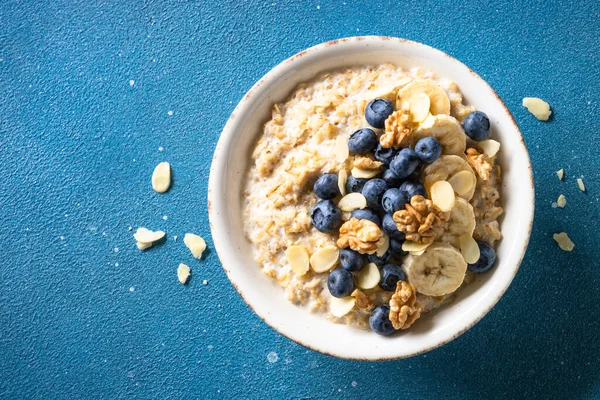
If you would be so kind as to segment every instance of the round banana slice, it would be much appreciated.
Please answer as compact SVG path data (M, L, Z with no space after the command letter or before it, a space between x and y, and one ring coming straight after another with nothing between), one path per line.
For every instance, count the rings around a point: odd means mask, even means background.
M442 154L447 155L460 155L464 154L466 147L466 136L460 122L453 117L448 115L440 115L442 114L429 117L419 125L419 126L413 133L412 140L414 145L420 139L424 137L434 137L439 141L442 147Z
M439 157L439 159L424 168L423 173L423 182L428 191L434 183L443 180L453 183L460 178L460 182L466 181L459 189L458 196L470 201L475 191L477 179L473 170L467 162L461 157L454 155L447 155ZM467 171L467 177L460 172ZM456 174L457 178L453 179Z
M460 237L464 235L472 235L475 229L476 223L473 207L465 200L457 196L455 204L449 214L446 228L441 236L441 240L449 243L456 247L460 247Z
M399 110L403 100L406 101L423 93L429 97L430 103L429 111L430 111L432 115L443 114L450 114L450 100L445 90L441 86L430 80L416 80L404 86L398 93L398 96L396 101L396 105Z
M454 292L463 282L467 268L467 265L461 253L457 249L450 245L445 243L435 243L428 247L422 255L418 256L410 255L406 257L404 268L409 282L413 284L418 292L430 296L443 296Z

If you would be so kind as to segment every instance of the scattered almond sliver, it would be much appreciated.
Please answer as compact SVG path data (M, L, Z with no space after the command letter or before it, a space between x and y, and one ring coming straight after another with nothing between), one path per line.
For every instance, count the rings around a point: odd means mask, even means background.
M286 257L291 267L298 276L301 276L307 273L309 269L309 256L308 252L305 247L298 245L291 245L286 251Z
M136 240L138 249L144 250L152 246L153 242L155 242L161 239L165 236L165 232L159 231L154 232L143 227L139 227L133 235L135 240Z
M203 238L197 235L190 233L186 233L184 237L184 243L188 248L191 252L195 258L199 259L206 248L206 243Z
M158 193L162 193L166 192L169 188L171 184L171 170L169 162L161 162L156 166L152 175L152 188Z
M383 233L379 241L378 242L378 246L376 252L377 257L381 257L388 251L390 244L390 240L388 235L384 233Z
M346 195L339 201L338 206L342 211L351 212L357 209L363 209L367 206L367 202L365 197L360 193L351 193Z
M490 139L486 140L485 140L478 142L478 146L484 153L487 157L491 158L495 156L498 152L500 149L500 143L497 141Z
M578 186L581 191L584 192L586 191L586 189L582 179L580 178L578 178L577 181Z
M379 270L376 264L372 263L369 263L360 270L357 274L357 286L362 289L371 289L375 287L379 284L381 278Z
M136 245L139 250L144 250L149 248L152 247L152 243L148 243L136 242Z
M355 167L353 167L351 171L352 176L356 178L365 179L369 179L374 177L380 173L381 171L378 169L370 170L366 170Z
M561 169L556 172L556 173L559 180L563 180L564 176L564 169Z
M338 187L341 195L344 196L346 193L346 184L348 176L348 174L346 170L345 169L341 169L338 174Z
M459 238L461 254L463 255L463 257L468 264L474 264L479 260L480 256L480 251L479 247L477 243L470 234L466 234Z
M314 272L320 273L328 271L337 263L339 256L339 249L336 247L325 247L318 250L310 256L309 263Z
M452 185L447 181L437 181L432 185L430 189L432 203L437 206L440 210L444 212L448 212L452 210L456 201L455 191Z
M431 244L432 243L427 243L421 244L410 241L405 241L402 245L402 250L408 252L409 252L414 255L421 255ZM421 253L419 254L413 254L415 253Z
M448 179L448 181L456 193L460 196L464 195L470 192L476 184L476 179L471 171L463 170L457 173Z
M178 279L182 284L186 284L190 276L190 268L186 264L180 263L177 272Z
M348 137L342 135L336 136L334 147L334 151L336 160L340 163L344 163L349 156Z
M339 318L345 315L353 309L356 303L356 299L350 295L346 297L342 298L331 297L330 302L330 310L332 315Z
M566 198L565 196L561 194L561 196L560 194L557 200L557 203L558 207L563 208L565 207L567 203Z
M564 231L560 233L552 235L554 239L558 244L561 249L565 251L571 251L573 250L575 246L568 236Z
M522 99L522 105L527 108L529 112L533 114L538 120L546 121L550 118L551 112L549 104L543 100L539 98L527 97Z

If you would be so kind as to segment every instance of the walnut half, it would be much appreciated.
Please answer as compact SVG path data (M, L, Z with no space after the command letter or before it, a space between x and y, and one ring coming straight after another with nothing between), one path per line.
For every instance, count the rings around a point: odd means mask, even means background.
M486 181L489 180L491 169L492 171L492 165L487 161L486 157L483 153L479 153L477 149L473 148L466 149L466 155L467 161L475 171L476 171L480 178Z
M398 281L395 292L392 296L389 303L390 309L389 318L394 328L404 330L409 328L421 315L421 308L416 301L416 291L414 285L411 284L404 281Z
M371 254L376 252L378 247L378 243L382 235L380 228L372 221L365 219L360 220L356 218L351 218L340 227L339 234L339 238L336 245L340 248L344 248L348 247L362 254Z
M443 228L445 221L445 215L429 200L420 195L416 195L411 198L410 203L405 205L405 210L396 211L392 217L397 226L398 230L404 232L407 240L417 243L425 244L433 242L436 234L434 227Z
M409 108L404 108L394 112L385 120L385 132L380 138L380 143L382 147L387 148L393 147L395 148L406 147L410 144L412 136L412 122Z

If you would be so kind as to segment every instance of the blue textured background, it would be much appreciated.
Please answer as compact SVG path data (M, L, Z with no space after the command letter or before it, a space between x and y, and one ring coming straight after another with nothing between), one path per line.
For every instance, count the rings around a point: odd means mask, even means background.
M3 0L0 5L0 349L0 398L314 398L408 398L412 399L549 398L588 398L600 396L600 267L598 127L600 100L600 2L499 1L495 3L444 1L247 1L231 2L103 1L93 0L21 1ZM469 65L493 86L511 109L524 133L533 161L537 207L530 247L517 278L498 305L476 327L444 347L412 359L381 363L348 362L320 355L288 341L260 321L244 304L226 278L210 241L206 204L207 179L213 149L231 110L253 83L277 63L308 46L339 37L371 34L405 37L437 47ZM169 241L142 254L136 249L128 226L166 230ZM173 165L174 185L166 196L152 192L149 179L154 166L165 159ZM537 121L519 105L523 96L539 96L551 102L555 117L549 124ZM211 249L203 261L194 261L180 239L188 230L205 236ZM552 232L566 230L577 245L573 253L562 253L551 239ZM177 282L175 271L179 262L189 263L194 275L187 288ZM565 210L550 207L561 192L569 199ZM580 193L574 181L583 175L589 194ZM560 183L553 172L562 167L567 171L566 180Z

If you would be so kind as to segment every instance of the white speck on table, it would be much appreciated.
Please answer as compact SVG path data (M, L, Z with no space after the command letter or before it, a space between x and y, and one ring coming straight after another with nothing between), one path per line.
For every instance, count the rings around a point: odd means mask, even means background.
M208 285L208 281L207 280L203 280L202 283L204 285Z
M119 251L118 247L115 247L114 250L115 254L116 253Z
M129 79L129 84L130 86L134 86L135 82L132 78L130 81Z
M356 381L352 381L351 383L352 387L356 387L357 386L357 382Z
M134 287L130 287L129 290L130 292L134 292L135 290L135 288Z
M213 345L208 345L207 348L209 351L213 349L214 348Z
M158 150L162 152L164 149L164 147L160 146L159 145Z
M267 355L267 359L269 362L270 363L275 363L277 362L279 358L277 353L272 351Z
M65 237L64 236L60 236L60 240L65 240Z
M170 110L166 113L170 116L172 116L174 112L171 110Z
M165 221L167 221L168 217L165 215L161 218Z

